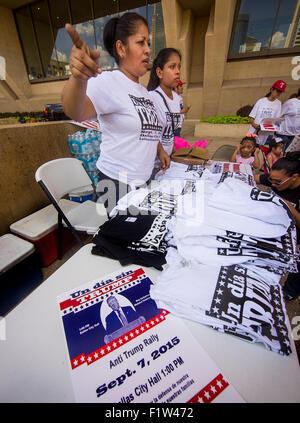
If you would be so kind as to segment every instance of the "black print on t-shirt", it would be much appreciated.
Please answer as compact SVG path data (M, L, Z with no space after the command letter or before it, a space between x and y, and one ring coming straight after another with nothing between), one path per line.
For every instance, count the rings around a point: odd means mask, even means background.
M218 183L222 183L227 178L233 178L241 181L251 186L255 186L255 184L253 176L248 174L231 172L223 172L220 179Z
M257 188L253 188L250 194L250 198L253 200L258 201L262 201L271 202L277 205L280 205L284 207L287 212L288 215L293 222L293 217L291 212L288 206L280 197L273 193L269 193L264 191L262 191Z
M250 196L251 199L257 201L271 202L277 205L285 205L285 203L281 198L276 195L263 191L262 191L257 188L253 188L251 191Z
M166 112L166 125L162 134L162 140L161 140L164 145L169 144L173 142L174 138L173 127L174 129L174 133L179 126L180 120L180 114L178 113L174 113Z
M286 263L287 259L286 255L283 253L276 251L265 251L255 247L243 247L241 248L217 248L217 254L223 256L240 256L253 257L262 259L266 259L278 261L284 263Z
M191 180L187 180L182 190L181 195L190 194L194 192L196 192L196 185L195 181Z
M165 253L168 246L166 241L164 241L165 236L167 232L167 223L171 216L166 214L158 214L154 220L150 228L146 234L141 240L137 242L133 242L128 248L140 251L156 251L160 252Z
M166 213L175 214L177 210L177 195L174 195L165 193L158 191L153 191L147 195L140 204L140 207L143 207L151 210L152 209L158 210L161 213Z
M188 165L187 169L184 171L187 173L192 172L193 176L195 176L199 177L199 179L201 178L203 174L205 169L204 168L202 165Z
M279 286L270 285L261 279L258 279L254 273L242 266L236 265L235 266L221 267L218 277L214 294L210 310L205 313L220 320L241 330L243 326L247 334L246 329L261 341L269 345L269 348L276 350L282 354L288 355L291 351L282 303ZM235 335L239 336L237 330Z
M136 97L130 94L128 94L136 110L141 122L141 131L139 139L146 141L157 141L160 136L162 130L162 126L160 124L154 105L152 101L143 97Z

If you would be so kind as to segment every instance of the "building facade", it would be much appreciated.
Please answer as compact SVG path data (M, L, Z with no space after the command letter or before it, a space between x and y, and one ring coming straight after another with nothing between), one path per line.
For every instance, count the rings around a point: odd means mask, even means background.
M107 20L128 10L133 10L143 15L148 21L151 33L152 57L164 46L178 48L182 54L182 80L186 82L184 90L184 103L191 106L188 117L195 119L211 116L234 114L242 106L254 104L257 99L265 95L275 80L282 79L288 83L287 91L282 97L283 102L298 90L300 72L300 0L136 0L52 0L0 0L0 113L41 111L46 103L59 103L62 88L69 75L68 59L72 44L64 28L65 22L71 22L91 48L99 48L101 55L100 64L104 70L114 68L115 64L103 47L102 32ZM147 86L149 72L140 81Z

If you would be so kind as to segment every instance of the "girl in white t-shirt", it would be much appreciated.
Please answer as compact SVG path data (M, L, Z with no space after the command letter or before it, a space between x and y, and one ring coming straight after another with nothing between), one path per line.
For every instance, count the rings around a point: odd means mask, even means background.
M163 48L158 54L154 61L147 88L156 107L157 112L162 123L163 128L160 141L164 149L169 156L171 155L174 149L174 137L176 130L181 124L181 115L180 110L181 98L174 90L180 80L181 62L181 54L177 49L171 48ZM159 167L159 162L155 161L155 169Z
M287 84L281 80L277 80L272 86L269 93L266 94L266 96L258 100L251 111L249 115L251 124L249 130L250 133L256 133L258 136L257 143L261 145L265 144L269 135L273 136L274 132L262 132L260 125L261 121L266 118L276 118L281 116L281 102L279 98L282 92L284 92Z
M155 159L158 155L161 162L161 167L166 169L170 163L170 159L159 142L162 128L152 100L146 88L139 83L139 78L146 74L150 59L150 39L147 21L141 16L135 13L126 13L120 17L110 19L105 26L103 34L104 45L109 54L114 58L118 66L117 70L102 72L97 63L100 53L96 50L91 50L71 25L66 23L66 29L74 44L70 56L70 70L72 74L65 86L62 95L62 102L65 113L73 119L79 121L96 118L101 121L102 135L101 154L97 163L97 167L100 173L100 182L97 187L97 191L102 195L102 199L109 213L120 197L126 194L130 187L142 185L150 179Z

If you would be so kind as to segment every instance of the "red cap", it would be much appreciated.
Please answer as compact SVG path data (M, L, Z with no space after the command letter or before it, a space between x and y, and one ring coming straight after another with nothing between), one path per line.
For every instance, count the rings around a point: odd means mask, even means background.
M276 89L282 92L285 92L285 89L287 85L283 80L277 80L272 86L272 88Z
M180 80L179 80L177 85L180 86L184 84L186 84Z

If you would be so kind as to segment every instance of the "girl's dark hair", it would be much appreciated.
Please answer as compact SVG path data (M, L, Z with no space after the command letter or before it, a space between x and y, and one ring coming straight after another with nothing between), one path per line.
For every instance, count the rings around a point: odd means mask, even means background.
M155 89L159 86L160 82L160 81L157 75L156 70L158 68L163 69L165 64L167 63L171 55L175 53L179 56L181 61L181 54L177 49L173 48L165 48L161 50L160 50L153 62L153 64L147 88L149 92L150 91Z
M103 37L103 41L105 48L108 52L115 60L117 64L119 64L120 58L116 50L116 41L119 40L126 46L128 37L135 34L137 30L138 25L141 23L145 24L148 29L148 24L145 18L137 13L132 12L128 12L119 17L115 17L110 19L106 24L104 28Z
M300 151L294 151L296 152L291 152L286 154L286 156L281 158L274 163L272 167L272 170L282 171L289 176L291 176L296 173L300 175Z
M300 95L300 88L298 88L298 93L297 91L296 97L299 97Z
M269 154L272 150L273 147L277 147L279 144L283 144L284 146L284 141L282 140L283 141L279 141L277 142L273 137L269 143L269 149L267 154Z
M254 137L247 137L247 136L243 138L241 142L242 144L244 141L248 141L252 142L254 148L258 147L257 146L257 144Z

